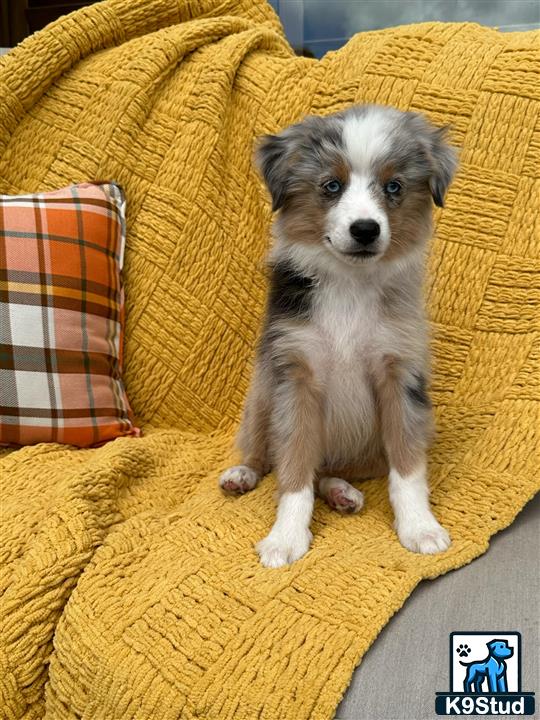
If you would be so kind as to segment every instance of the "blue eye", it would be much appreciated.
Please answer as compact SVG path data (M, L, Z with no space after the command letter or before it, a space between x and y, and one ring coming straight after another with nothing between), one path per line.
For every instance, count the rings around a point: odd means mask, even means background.
M342 188L342 184L338 179L333 179L323 184L323 189L328 193L334 195L340 192Z
M394 195L400 192L402 186L399 182L395 180L392 180L387 183L384 187L385 192L390 195Z

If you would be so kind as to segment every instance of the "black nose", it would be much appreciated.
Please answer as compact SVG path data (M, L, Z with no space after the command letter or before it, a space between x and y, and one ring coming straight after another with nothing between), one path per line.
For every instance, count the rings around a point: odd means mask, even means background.
M350 225L350 234L355 240L363 245L368 245L374 242L378 237L380 233L380 227L378 223L370 218L366 220L357 220Z

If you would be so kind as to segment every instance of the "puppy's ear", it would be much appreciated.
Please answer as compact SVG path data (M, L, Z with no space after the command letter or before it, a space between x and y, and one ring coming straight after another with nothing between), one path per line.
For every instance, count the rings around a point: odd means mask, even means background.
M428 145L428 152L432 173L429 180L429 186L435 204L440 207L444 207L444 199L457 167L458 161L458 156L457 149L447 143L447 137L449 126L437 128L431 132Z
M285 199L287 187L287 180L289 168L288 157L288 143L287 138L283 135L266 135L259 139L255 153L255 161L266 183L272 199L272 211L275 211L282 207Z
M255 154L255 160L271 194L273 211L280 209L288 198L302 189L306 182L311 182L324 164L324 158L335 153L341 137L341 125L334 117L326 118L316 116L306 116L302 121L287 127L277 135L263 136L258 142Z

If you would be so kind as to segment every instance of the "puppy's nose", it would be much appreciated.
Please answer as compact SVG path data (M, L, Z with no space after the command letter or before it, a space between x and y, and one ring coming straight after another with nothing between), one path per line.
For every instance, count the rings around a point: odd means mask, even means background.
M368 245L374 242L378 237L380 233L380 227L378 223L370 218L365 220L357 220L350 225L350 234L355 240L363 245Z

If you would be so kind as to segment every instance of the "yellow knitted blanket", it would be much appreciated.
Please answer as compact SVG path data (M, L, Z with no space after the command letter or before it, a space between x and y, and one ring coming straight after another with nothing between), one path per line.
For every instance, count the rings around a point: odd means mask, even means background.
M490 536L506 526L538 488L538 444L540 375L537 198L540 155L538 33L501 33L471 24L422 24L357 35L343 49L318 61L294 56L270 7L262 0L106 0L62 19L0 60L0 193L46 190L89 179L113 178L124 186L128 200L126 380L129 394L145 432L142 439L123 438L91 451L47 444L0 453L2 482L0 712L6 718L162 719L175 718L296 720L330 718L356 666L385 623L420 582L465 564L486 550ZM231 441L247 386L265 290L261 261L268 243L269 203L250 162L254 136L277 130L308 113L328 113L367 100L425 112L437 123L453 123L453 141L461 146L461 168L443 211L439 211L426 291L433 324L434 382L438 437L430 457L434 510L453 537L452 550L435 557L413 555L401 547L393 531L384 478L363 483L367 505L360 515L341 517L317 501L312 551L288 569L270 570L260 567L252 545L268 532L274 515L274 479L268 476L256 491L240 498L225 498L217 488L218 474L231 460Z

